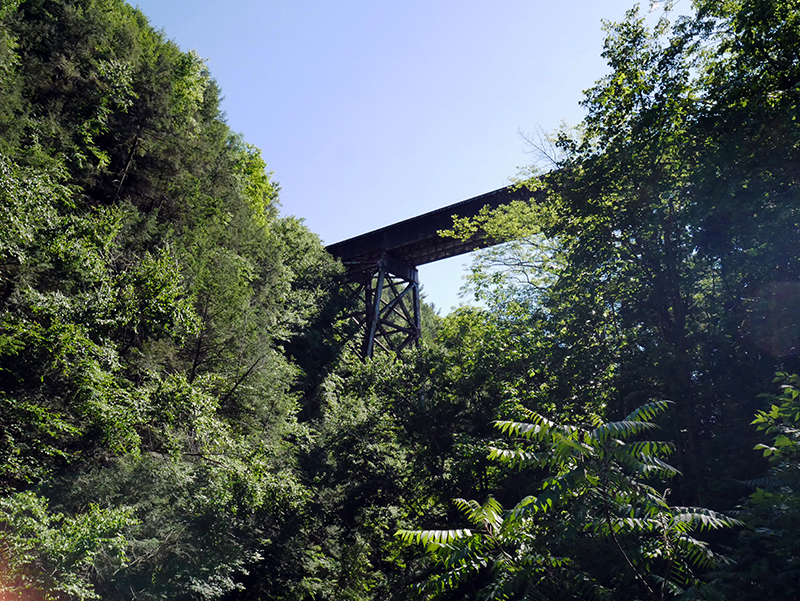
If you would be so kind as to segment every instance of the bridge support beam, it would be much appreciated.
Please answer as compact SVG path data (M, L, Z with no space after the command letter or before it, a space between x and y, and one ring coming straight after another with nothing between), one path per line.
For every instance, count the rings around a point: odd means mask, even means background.
M466 253L499 243L482 230L466 240L440 236L440 231L453 228L453 216L474 217L485 207L492 209L517 201L527 202L535 199L538 193L523 186L514 185L503 188L408 219L328 246L330 254L341 260L354 287L353 300L359 299L359 309L346 316L355 322L361 330L363 343L361 349L362 357L371 357L377 346L398 353L404 348L420 340L419 291L417 266Z
M349 278L354 288L352 296L359 308L348 316L359 326L361 338L360 352L363 358L371 358L376 348L400 354L402 350L419 342L421 330L420 321L420 305L418 272L417 267L387 253L384 253L376 263L352 263L347 265Z

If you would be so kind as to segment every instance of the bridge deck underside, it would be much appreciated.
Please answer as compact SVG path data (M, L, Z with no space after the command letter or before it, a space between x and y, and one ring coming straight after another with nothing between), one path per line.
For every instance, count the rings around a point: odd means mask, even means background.
M453 214L463 217L473 217L485 206L496 208L516 200L527 200L531 194L526 188L506 187L370 232L327 246L328 252L341 259L348 269L359 270L358 265L375 264L384 253L388 253L412 265L417 266L466 253L491 245L495 242L481 235L466 241L441 237L437 232L453 228Z

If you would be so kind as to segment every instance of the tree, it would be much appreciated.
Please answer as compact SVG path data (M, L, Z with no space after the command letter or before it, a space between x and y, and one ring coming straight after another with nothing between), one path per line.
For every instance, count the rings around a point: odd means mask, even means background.
M567 423L581 425L593 412L612 422L649 399L669 399L675 404L665 423L666 438L675 440L675 463L685 477L671 484L673 502L731 509L744 488L735 480L753 478L762 468L750 451L756 440L747 425L756 407L756 397L776 369L795 370L798 340L797 313L792 310L798 276L796 137L796 73L797 7L791 2L744 0L724 4L696 2L696 15L678 19L673 26L663 17L652 30L635 9L620 23L610 24L604 52L611 72L585 94L587 115L579 129L556 133L555 170L521 182L531 189L531 203L520 203L457 222L453 234L467 239L477 226L510 245L485 252L475 265L472 287L488 303L499 322L536 325L528 331L529 371L544 375L519 382L504 393L537 413L573 402L580 414ZM487 561L504 557L485 534L440 550L447 568L468 570L469 557ZM497 531L517 536L519 529L502 530L507 514L491 504L463 505L474 519L497 514ZM498 575L487 582L512 581L518 565L497 560ZM651 596L670 592L648 583L643 572L638 585ZM642 557L626 565L636 571L644 565ZM518 549L523 543L513 538L506 543ZM531 571L520 570L528 583Z
M330 293L328 283L340 269L300 221L278 215L278 189L258 150L230 131L219 110L219 92L198 55L182 52L150 27L142 14L120 0L29 0L0 6L0 129L5 134L0 149L0 418L0 524L3 534L2 587L48 598L161 599L212 599L240 587L239 576L260 557L264 546L309 500L296 459L310 428L298 422L297 369L283 349L317 318Z
M749 482L754 490L740 508L739 515L745 526L740 533L732 554L732 562L717 573L712 589L726 598L746 600L764 598L794 600L800 585L798 530L800 514L800 498L797 491L800 486L800 459L798 455L800 439L796 424L800 416L800 379L797 375L778 372L774 382L780 385L781 391L779 395L765 394L761 396L770 403L766 409L758 411L752 423L766 438L754 448L769 458L770 467L766 474Z
M707 545L693 537L692 531L733 526L736 521L706 509L668 505L669 488L659 492L650 482L674 476L678 472L662 459L672 451L671 443L640 439L640 435L656 428L650 420L668 405L661 402L642 406L619 422L603 422L594 415L591 424L559 425L534 412L525 412L529 422L499 421L495 424L501 432L532 443L491 449L490 457L532 474L531 493L507 511L491 496L484 503L455 499L473 527L453 530L401 530L396 534L405 541L426 544L429 555L444 569L421 587L426 591L442 592L483 574L480 593L482 599L533 598L562 599L669 599L695 588L700 584L694 568L713 566L717 558ZM617 562L609 562L609 556L616 556Z
M545 359L554 358L551 376L558 384L549 388L562 398L594 398L612 415L622 415L648 398L667 398L677 403L668 430L676 437L676 463L686 476L674 494L685 501L725 502L735 488L734 478L751 477L760 469L747 451L756 442L745 423L755 410L755 398L776 369L794 364L798 327L791 301L797 276L797 203L795 99L786 86L795 79L792 44L797 32L791 3L745 0L723 4L697 3L698 13L669 24L663 17L651 31L637 10L630 11L623 22L609 25L604 54L612 71L585 94L586 118L578 129L557 133L556 169L523 183L531 188L531 204L515 205L458 225L455 234L465 236L476 226L488 228L502 239L516 240L505 255L492 250L475 267L474 285L499 311L520 306L541 323L538 335ZM718 462L716 457L737 456L737 462Z

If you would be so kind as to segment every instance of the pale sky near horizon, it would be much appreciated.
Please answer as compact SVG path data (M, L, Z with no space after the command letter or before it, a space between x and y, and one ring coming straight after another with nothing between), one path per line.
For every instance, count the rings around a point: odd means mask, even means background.
M491 2L472 0L306 0L129 0L147 15L151 24L184 49L198 52L221 87L228 124L260 149L281 190L282 212L303 218L307 226L329 244L505 186L518 170L532 161L522 134L580 123L582 92L607 72L601 55L604 35L601 20L620 21L634 0L495 0ZM445 313L460 302L458 291L468 258L460 257L420 267L420 277L426 297Z

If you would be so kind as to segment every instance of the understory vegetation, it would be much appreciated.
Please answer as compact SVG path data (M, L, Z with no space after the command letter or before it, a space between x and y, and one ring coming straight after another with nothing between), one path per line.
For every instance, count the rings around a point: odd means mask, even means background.
M800 212L800 4L795 0L694 0L692 15L652 17L635 8L606 28L607 75L585 92L583 123L542 137L534 146L540 160L518 182L531 198L460 220L444 235L468 238L479 230L504 243L478 253L465 287L481 304L441 317L426 308L422 345L399 358L385 352L362 362L344 313L349 299L341 267L300 220L280 213L279 188L258 149L230 130L220 110L220 92L200 56L180 50L123 0L0 0L0 599L49 600L469 600L686 599L797 600L800 586Z

